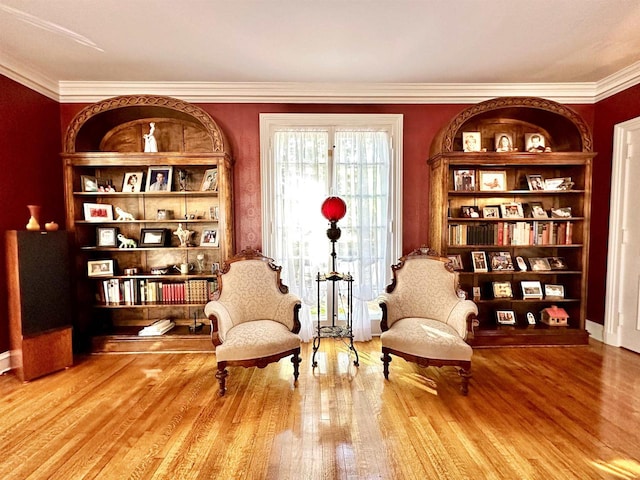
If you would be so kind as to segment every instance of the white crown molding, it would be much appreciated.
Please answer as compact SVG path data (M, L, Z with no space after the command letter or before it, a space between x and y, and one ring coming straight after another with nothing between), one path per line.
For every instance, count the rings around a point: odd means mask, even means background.
M59 91L59 84L55 81L47 77L38 71L28 68L5 53L0 52L0 74L5 76L55 101L60 102Z
M60 102L65 103L94 103L114 96L143 94L172 96L189 102L202 103L260 103L365 104L471 104L502 96L539 96L562 103L592 103L595 92L595 83L549 83L513 84L505 83L483 84L443 84L391 83L377 84L355 83L229 83L195 82L168 83L164 82L81 82L61 81L59 85Z
M615 94L627 89L640 83L640 61L639 61L603 79L597 83L596 91L594 101L596 103Z

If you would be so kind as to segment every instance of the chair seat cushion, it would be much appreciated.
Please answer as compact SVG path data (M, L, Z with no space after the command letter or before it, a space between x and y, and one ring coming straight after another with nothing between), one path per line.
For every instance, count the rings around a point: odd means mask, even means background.
M420 357L432 359L470 361L473 353L472 349L453 328L443 322L426 318L404 318L393 323L392 327L381 334L382 346Z
M300 344L300 337L288 330L286 326L278 322L270 320L256 320L242 323L233 327L227 331L224 342L216 347L216 356L218 361L229 361L246 360L267 357L298 348Z

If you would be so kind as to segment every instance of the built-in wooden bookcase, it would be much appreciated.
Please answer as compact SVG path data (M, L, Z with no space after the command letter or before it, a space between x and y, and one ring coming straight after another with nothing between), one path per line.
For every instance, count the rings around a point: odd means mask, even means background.
M72 234L75 257L74 273L79 314L74 330L93 351L212 350L203 308L216 281L215 267L233 255L232 162L231 153L225 136L213 119L200 108L173 98L153 96L125 96L106 100L83 109L70 124L66 134L63 154L67 221L66 227ZM158 319L170 318L177 326L161 337L137 336L140 330ZM172 174L167 191L151 191L147 186L148 175L154 177L158 171ZM145 152L145 135L150 134L152 122L158 152ZM217 187L202 184L205 174L216 173ZM185 247L176 232L180 228L192 232ZM140 188L127 189L123 184L133 173ZM122 245L117 235L136 242L134 247ZM106 268L106 274L93 274L91 268ZM187 264L188 273L180 272L180 264ZM202 328L191 328L199 322L206 323ZM105 212L112 217L101 217Z
M475 346L585 344L589 340L585 327L591 194L592 142L588 127L574 111L554 102L538 98L507 97L490 100L464 110L441 131L432 144L430 159L430 247L443 255L461 261L460 286L479 305L478 324L471 342ZM563 308L569 316L568 327L551 326L541 322L541 311L554 305ZM479 151L464 151L463 137L472 132L480 136ZM536 134L544 138L546 150L530 152L525 140ZM511 138L510 151L496 152L498 140L504 134ZM513 312L515 325L504 324L503 312ZM526 270L519 269L517 257L524 259ZM533 314L536 324L529 324L528 312ZM542 293L542 298L529 298L532 294ZM551 262L549 269L541 258Z

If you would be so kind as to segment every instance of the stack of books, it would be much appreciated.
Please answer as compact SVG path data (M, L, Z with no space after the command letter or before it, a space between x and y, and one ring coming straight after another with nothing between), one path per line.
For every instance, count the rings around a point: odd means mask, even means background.
M168 319L161 319L148 326L144 328L138 332L138 336L151 336L162 335L168 331L175 327L175 323Z

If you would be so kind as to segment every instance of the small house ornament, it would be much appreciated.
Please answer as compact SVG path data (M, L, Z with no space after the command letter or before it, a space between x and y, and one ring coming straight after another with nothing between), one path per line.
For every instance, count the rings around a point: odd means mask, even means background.
M546 308L541 311L541 321L546 324L550 326L567 326L569 316L566 311L562 308L555 305Z

